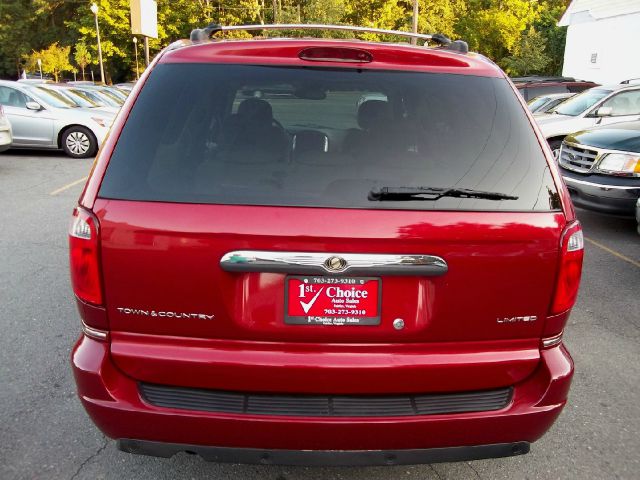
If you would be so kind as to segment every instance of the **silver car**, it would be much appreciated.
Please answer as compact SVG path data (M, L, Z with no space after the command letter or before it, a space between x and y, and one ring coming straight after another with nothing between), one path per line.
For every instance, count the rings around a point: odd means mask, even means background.
M4 112L3 106L0 104L0 152L7 150L11 146L12 140L12 129L10 124Z
M538 96L528 101L528 106L531 112L539 114L552 112L551 111L561 103L567 99L575 95L575 93L554 93L552 94L546 94Z
M77 158L93 157L106 136L115 116L106 112L97 113L83 109L67 98L54 92L46 92L33 85L9 81L0 81L0 102L12 126L13 136L12 148L62 149L67 155Z
M110 106L105 103L100 102L99 98L93 98L85 92L76 88L62 84L48 84L36 86L38 89L42 89L46 91L52 90L66 97L70 100L77 104L82 108L87 109L91 109L93 113L98 115L103 114L109 116L113 116L119 111L119 107Z
M111 91L110 87L94 85L79 85L75 84L71 86L76 90L81 91L90 96L96 101L112 107L119 108L123 105L126 98L122 98L117 94Z

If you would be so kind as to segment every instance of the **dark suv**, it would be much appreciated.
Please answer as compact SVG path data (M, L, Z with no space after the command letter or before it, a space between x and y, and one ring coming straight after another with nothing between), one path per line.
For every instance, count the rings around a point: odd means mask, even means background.
M562 174L575 204L584 208L609 213L633 216L636 211L636 204L640 196L640 121L599 126L568 135L562 143L559 155L559 162Z
M526 77L514 77L511 79L525 100L529 101L537 97L542 95L562 93L578 93L599 85L591 81L577 80L571 77L554 77L532 76Z
M80 399L97 426L126 452L166 456L185 450L209 460L291 464L386 465L520 455L552 425L565 405L574 367L561 339L578 290L583 254L582 231L550 151L515 89L495 64L440 35L394 34L429 40L434 46L319 39L208 40L218 30L286 28L280 26L210 27L164 50L136 84L100 153L73 217L70 229L71 276L84 331L71 354ZM305 26L385 33L377 30L346 27Z

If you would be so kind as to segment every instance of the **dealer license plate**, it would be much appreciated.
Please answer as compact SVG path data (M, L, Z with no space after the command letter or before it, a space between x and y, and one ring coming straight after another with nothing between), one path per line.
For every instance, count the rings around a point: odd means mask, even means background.
M285 282L285 323L297 325L380 325L381 283L380 278L353 278L314 276L287 276Z

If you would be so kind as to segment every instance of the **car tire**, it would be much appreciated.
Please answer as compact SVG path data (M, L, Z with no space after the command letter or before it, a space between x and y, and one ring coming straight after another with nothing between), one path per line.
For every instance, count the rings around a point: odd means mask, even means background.
M61 144L62 148L67 155L74 158L85 158L95 156L98 149L97 141L93 133L88 128L80 126L74 126L66 129L61 138Z
M562 140L553 140L548 142L550 147L553 154L553 156L556 161L556 163L559 159L559 153L562 142Z

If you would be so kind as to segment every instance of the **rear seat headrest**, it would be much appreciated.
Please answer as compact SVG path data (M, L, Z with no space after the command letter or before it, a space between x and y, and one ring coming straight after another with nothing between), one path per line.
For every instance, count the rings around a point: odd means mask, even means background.
M361 104L358 110L358 125L364 130L370 130L371 128L382 127L386 127L392 119L391 110L388 102L381 100L368 100Z
M254 98L244 100L239 106L237 113L239 119L253 123L271 123L273 120L273 113L271 105L265 100Z

